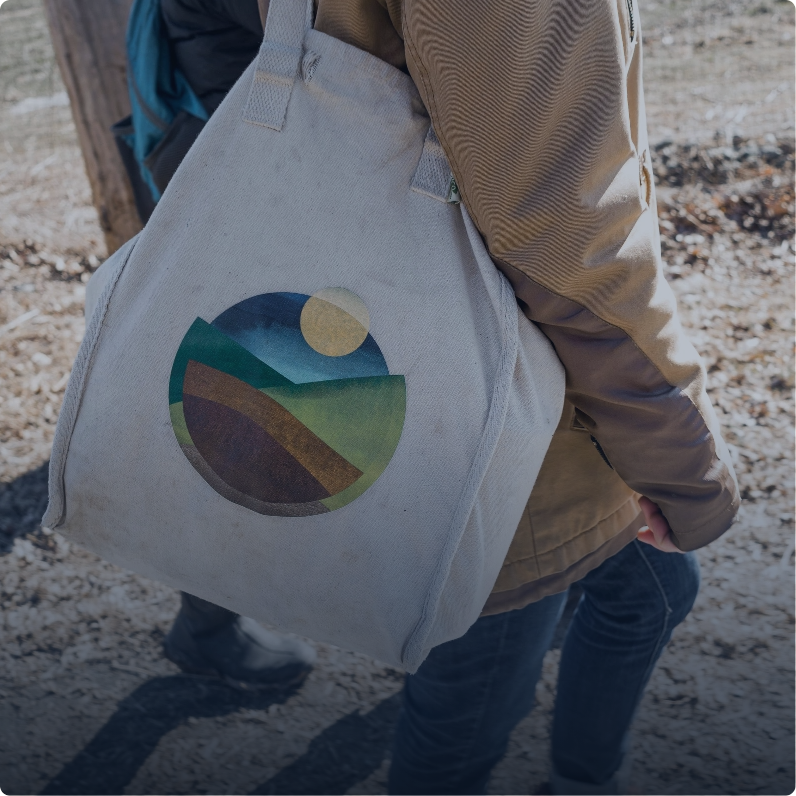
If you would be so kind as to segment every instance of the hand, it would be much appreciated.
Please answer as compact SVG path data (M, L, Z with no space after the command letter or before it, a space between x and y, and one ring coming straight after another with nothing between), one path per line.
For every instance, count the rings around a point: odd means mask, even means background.
M674 543L671 529L668 522L657 505L648 498L641 496L638 502L644 513L648 528L639 532L636 538L641 542L649 544L663 552L683 553Z

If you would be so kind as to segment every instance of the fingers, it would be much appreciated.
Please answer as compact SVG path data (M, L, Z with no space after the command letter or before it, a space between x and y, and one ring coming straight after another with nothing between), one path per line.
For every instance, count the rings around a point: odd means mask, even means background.
M660 540L656 538L651 529L648 528L641 531L637 534L637 539L641 542L648 544L663 552L670 553L683 553L672 541L671 533Z
M674 543L670 526L657 505L648 498L642 496L639 500L639 504L645 516L648 528L639 532L638 537L639 541L649 544L664 552L682 552Z
M647 498L643 496L639 501L649 528L652 532L656 540L660 542L671 532L670 526L657 505Z
M652 517L657 515L663 517L662 513L658 505L645 496L641 496L638 501L648 523L649 524Z

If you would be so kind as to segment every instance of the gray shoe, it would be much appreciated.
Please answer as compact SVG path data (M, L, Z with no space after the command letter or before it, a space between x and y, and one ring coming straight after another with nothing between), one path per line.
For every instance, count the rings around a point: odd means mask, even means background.
M307 676L316 661L316 651L305 642L269 631L253 620L182 592L182 607L164 642L164 655L187 673L220 677L231 686L244 690L297 684Z

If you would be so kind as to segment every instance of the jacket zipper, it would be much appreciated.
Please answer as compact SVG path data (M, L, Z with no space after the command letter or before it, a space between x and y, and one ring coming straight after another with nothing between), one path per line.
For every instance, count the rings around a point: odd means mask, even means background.
M627 7L629 20L630 39L631 43L635 37L635 26L633 10L633 0L626 0Z

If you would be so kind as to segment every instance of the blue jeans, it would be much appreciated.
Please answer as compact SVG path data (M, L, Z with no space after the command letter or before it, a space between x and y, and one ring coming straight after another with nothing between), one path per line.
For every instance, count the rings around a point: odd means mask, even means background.
M663 553L636 540L582 579L583 594L565 637L560 664L552 732L552 784L556 793L616 793L616 776L623 759L633 716L653 669L672 632L691 610L700 583L696 556ZM533 706L536 682L566 599L566 593L547 597L524 608L479 619L464 636L434 648L416 674L407 677L402 711L398 723L388 787L391 794L484 794L491 770L505 753L510 732Z

